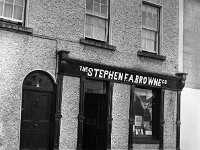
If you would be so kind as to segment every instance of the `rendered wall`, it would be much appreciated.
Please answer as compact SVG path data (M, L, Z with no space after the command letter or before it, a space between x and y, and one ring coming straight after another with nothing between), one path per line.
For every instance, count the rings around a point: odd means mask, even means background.
M26 35L14 33L15 32L4 31L0 30L0 86L0 145L0 149L5 150L13 150L19 148L20 132L21 115L22 93L22 86L25 76L29 73L34 70L43 70L47 72L54 78L56 66L55 49L56 43L48 40Z
M130 98L130 86L125 84L119 84L115 83L113 89L113 96L112 115L113 119L112 123L111 142L111 146L112 150L123 149L128 149L128 143L129 125L129 121L128 123L129 117Z
M175 91L165 90L164 107L164 122L165 120L164 129L164 149L167 150L175 150L176 148L176 126L177 104L177 92Z
M77 144L77 139L78 123L78 119L77 117L79 113L79 97L80 79L76 77L74 77L64 76L63 80L62 105L61 103L62 108L61 110L62 116L60 130L60 150L64 150L68 149L72 150L72 149L76 150Z
M27 25L34 29L35 34L47 36L58 40L58 50L63 50L70 51L69 57L92 62L127 68L137 69L138 70L171 75L174 75L177 71L178 59L177 61L178 53L178 34L179 30L178 25L178 0L147 0L147 1L162 7L161 20L161 54L167 57L166 61L161 61L154 59L145 58L137 56L137 52L141 50L141 30L142 12L141 8L142 4L142 0L126 0L126 3L122 0L111 0L111 39L110 43L118 48L115 52L100 48L80 44L80 39L84 37L85 6L85 0L79 0L59 1L55 0L47 1L40 1L39 3L33 0L29 0L29 4L27 16Z

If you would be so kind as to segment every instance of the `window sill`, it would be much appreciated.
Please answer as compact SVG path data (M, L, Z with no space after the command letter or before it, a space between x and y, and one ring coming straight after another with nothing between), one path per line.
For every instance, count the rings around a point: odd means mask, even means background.
M33 33L33 29L31 28L24 27L20 25L9 22L7 22L0 20L0 29L7 30L7 31L11 31L20 33L31 34Z
M91 39L87 39L81 38L80 41L80 43L88 45L102 48L107 49L112 51L116 51L116 46L110 45L106 43L99 41L98 41Z
M143 57L154 58L152 59L162 60L162 61L166 60L166 56L154 54L155 53L146 52L142 51L138 51L137 54L138 56Z
M133 143L136 144L158 144L161 142L157 139L155 139L147 137L133 137Z

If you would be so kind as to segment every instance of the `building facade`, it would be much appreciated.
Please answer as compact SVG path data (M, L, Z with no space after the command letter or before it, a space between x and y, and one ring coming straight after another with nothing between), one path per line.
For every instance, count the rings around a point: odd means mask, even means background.
M200 92L199 71L199 57L200 53L199 51L200 43L199 45L200 33L200 16L199 12L200 8L200 2L196 0L182 0L180 5L182 14L180 21L181 26L180 31L181 35L180 36L180 50L181 54L180 71L182 70L187 73L187 78L185 88L183 89L181 101L181 149L186 150L190 149L193 150L200 149L200 145L198 141L200 140L199 126L200 122L196 117L200 114L199 110L200 106L199 99Z
M179 0L134 0L130 1L114 0L70 0L66 1L56 0L45 0L41 1L27 0L0 0L0 7L0 89L0 150L17 149L58 149L62 150L71 149L167 149L180 149L180 97L181 91L184 86L185 74L178 72L179 28Z

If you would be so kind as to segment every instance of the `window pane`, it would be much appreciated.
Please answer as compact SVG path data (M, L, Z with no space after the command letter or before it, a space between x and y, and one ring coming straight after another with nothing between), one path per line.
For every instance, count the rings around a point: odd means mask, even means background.
M87 37L92 37L92 26L88 24L86 24L85 29L86 30L85 33Z
M157 19L157 15L155 14L153 14L153 28L157 30L157 22L158 24Z
M91 17L91 22L94 26L98 26L99 25L99 21L98 18L94 17Z
M157 10L158 12L157 8L152 8L152 14L156 16L158 15L158 13Z
M148 49L148 51L152 52L156 52L155 47L155 41L149 40L147 38L146 42L146 46Z
M23 0L15 0L15 4L18 5L23 6Z
M145 5L143 5L142 10L142 23L143 27L145 27L152 30L156 30L157 32L158 22L158 8Z
M142 25L145 26L146 26L146 12L144 11L142 11Z
M142 39L142 50L146 50L146 40L144 39Z
M13 3L15 1L13 0L5 0L5 2Z
M99 26L103 28L107 27L106 26L106 20L104 19L99 19Z
M142 31L142 49L145 50L152 52L157 52L157 47L156 43L157 45L157 40L156 36L158 36L155 34L158 34L154 31L152 31L144 29Z
M101 15L105 17L107 17L108 10L107 9L107 5L101 5Z
M144 31L146 32L145 36L146 34L146 39L156 40L155 39L155 31L145 30Z
M102 5L103 4L106 4L107 6L107 0L101 0Z
M14 6L14 19L21 20L22 20L22 16L23 8L20 6Z
M13 9L13 5L11 4L5 4L4 12L4 16L10 18L12 18Z
M91 10L93 10L93 0L86 0L86 9Z
M87 23L91 24L92 22L92 17L90 15L86 15L86 23Z
M104 41L105 41L105 37L106 33L105 32L105 28L99 28L99 40Z
M106 37L108 33L106 32L108 27L107 28L106 22L109 21L104 18L108 18L108 1L106 0L86 0L86 10L87 8L85 31L85 36L90 37L94 39L101 40L101 41L105 41Z
M97 26L93 26L93 38L98 40L99 39L98 36L99 31Z
M0 2L0 16L4 15L2 14L3 12L3 2Z
M100 3L96 3L95 1L94 6L94 11L98 13L99 15L100 13Z
M152 135L152 96L153 98L152 90L147 89L143 89L137 88L135 90L135 94L136 96L134 102L134 106L133 111L134 109L134 120L135 120L133 128L133 134L136 135Z

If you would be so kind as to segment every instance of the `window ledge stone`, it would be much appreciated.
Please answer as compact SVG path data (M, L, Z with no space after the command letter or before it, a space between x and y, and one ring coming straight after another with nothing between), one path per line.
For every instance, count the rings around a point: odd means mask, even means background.
M0 29L7 30L8 31L12 31L20 33L31 34L33 33L33 29L31 28L25 27L17 24L6 22L0 20Z
M138 56L143 57L154 58L152 59L162 60L162 61L166 60L166 56L154 54L155 53L146 52L142 51L138 51L137 54Z
M110 45L106 43L99 41L98 41L91 39L87 39L81 38L80 41L80 43L92 46L94 46L102 48L113 51L116 51L116 46Z

